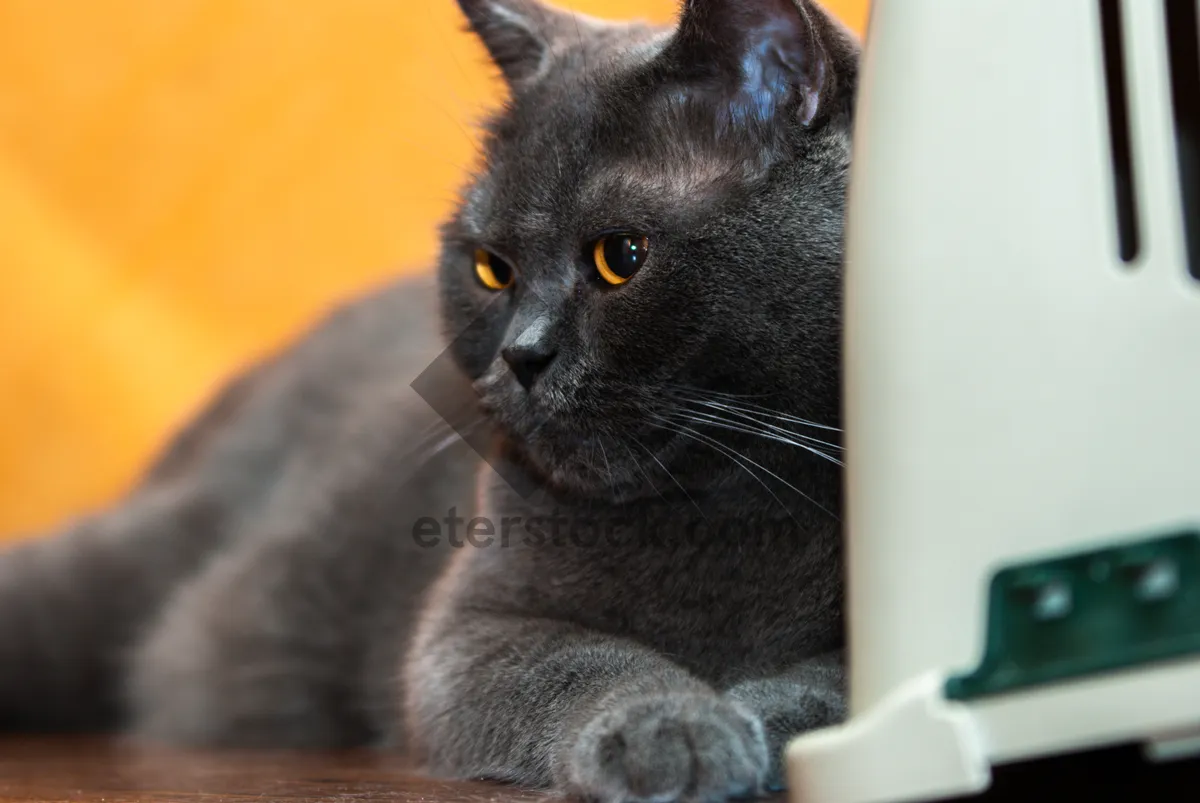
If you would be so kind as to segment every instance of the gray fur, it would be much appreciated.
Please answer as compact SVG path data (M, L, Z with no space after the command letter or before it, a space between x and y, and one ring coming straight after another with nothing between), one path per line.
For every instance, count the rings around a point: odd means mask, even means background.
M810 0L688 0L676 31L579 19L528 0L459 0L512 88L512 99L486 131L483 166L445 227L437 282L402 282L345 305L297 344L237 378L172 444L135 490L112 509L0 554L0 729L123 728L147 738L206 745L297 746L387 744L413 751L433 773L558 787L604 801L723 800L779 784L781 748L789 736L844 716L839 468L802 448L726 425L732 419L762 431L811 433L797 418L837 427L842 222L857 45ZM585 258L588 243L611 230L647 233L652 257L626 286L604 287ZM516 285L497 295L474 281L473 252L484 246L516 265ZM553 357L527 389L499 354L512 344L531 345ZM454 511L458 532L417 538L421 520L445 520Z

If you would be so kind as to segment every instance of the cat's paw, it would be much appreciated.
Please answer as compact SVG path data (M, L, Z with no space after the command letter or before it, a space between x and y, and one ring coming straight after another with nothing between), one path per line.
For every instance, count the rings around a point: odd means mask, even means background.
M713 694L679 693L635 699L596 717L580 732L569 757L568 781L573 791L603 803L673 803L677 801L712 803L762 794L770 763L763 725L751 711L738 703Z
M795 737L812 730L830 726L843 721L847 713L847 702L840 690L830 685L814 684L808 685L789 680L772 678L739 684L728 691L726 696L754 713L763 724L771 761L766 787L773 792L787 788L783 758L787 743Z

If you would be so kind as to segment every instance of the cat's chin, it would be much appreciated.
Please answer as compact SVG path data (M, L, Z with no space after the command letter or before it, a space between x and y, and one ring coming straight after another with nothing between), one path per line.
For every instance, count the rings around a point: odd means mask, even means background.
M590 408L575 399L555 405L553 394L530 398L513 392L514 381L509 373L491 370L474 382L480 409L502 438L504 452L538 485L557 495L590 501L620 504L660 493L653 480L671 461L677 440L660 428L641 423L650 418L645 408L629 401L623 409L612 403L604 420L583 412Z
M623 482L607 475L603 468L575 455L545 454L538 450L522 450L524 465L538 483L557 495L593 501L602 501L620 504L640 496L639 484L627 481Z
M629 448L601 436L580 435L569 449L545 444L531 444L508 434L504 448L511 458L525 470L537 484L557 495L595 502L624 504L656 493L645 470L634 461Z

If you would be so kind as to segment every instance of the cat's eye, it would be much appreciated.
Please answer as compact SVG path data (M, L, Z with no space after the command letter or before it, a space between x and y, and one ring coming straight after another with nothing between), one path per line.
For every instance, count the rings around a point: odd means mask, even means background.
M642 267L648 256L649 242L647 237L633 234L615 234L600 238L593 247L592 256L597 271L602 279L610 285L619 285L625 283Z
M474 256L476 277L484 287L496 291L502 290L510 286L514 279L514 271L510 265L498 257L483 249L477 249Z

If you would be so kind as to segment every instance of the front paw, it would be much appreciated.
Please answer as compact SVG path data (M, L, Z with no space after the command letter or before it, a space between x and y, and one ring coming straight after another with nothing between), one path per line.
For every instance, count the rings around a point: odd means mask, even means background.
M767 679L739 684L726 693L727 697L753 712L763 724L770 757L770 769L766 786L769 791L780 791L785 788L784 753L789 741L800 734L841 722L847 714L847 702L843 693L832 684L801 685L793 681L781 679Z
M597 716L580 732L568 760L568 781L575 792L603 803L673 803L677 801L710 803L762 794L770 763L764 729L759 719L744 706L713 694L681 693L635 699Z

